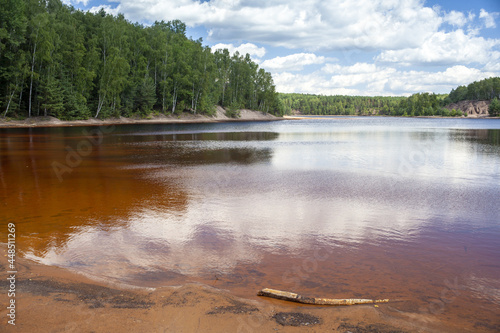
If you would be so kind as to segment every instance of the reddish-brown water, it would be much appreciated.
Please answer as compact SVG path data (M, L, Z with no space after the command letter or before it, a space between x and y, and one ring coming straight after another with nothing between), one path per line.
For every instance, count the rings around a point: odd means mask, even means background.
M388 298L398 300L393 307L409 313L427 313L442 320L493 331L500 329L500 122L496 120L351 119L287 121L276 123L256 123L185 125L141 125L98 128L62 128L0 129L0 238L7 242L7 223L16 223L18 254L44 264L64 267L96 279L125 285L155 287L197 281L223 288L245 297L254 297L256 290L268 287L324 297Z

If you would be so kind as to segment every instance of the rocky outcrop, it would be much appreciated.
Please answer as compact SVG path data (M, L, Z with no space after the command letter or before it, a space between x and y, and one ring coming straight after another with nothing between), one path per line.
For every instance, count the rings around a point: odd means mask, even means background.
M447 105L445 108L451 110L453 109L460 110L463 112L467 112L468 116L485 117L489 115L488 110L489 105L492 101L478 100L465 100L461 101Z

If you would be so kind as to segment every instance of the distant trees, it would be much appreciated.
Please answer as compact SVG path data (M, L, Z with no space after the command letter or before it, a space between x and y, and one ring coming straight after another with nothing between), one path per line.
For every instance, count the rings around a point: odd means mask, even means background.
M443 96L434 94L424 93L419 93L406 97L374 97L352 96L328 96L297 94L279 94L285 106L285 111L297 110L304 114L321 115L378 115L401 116L461 116L465 114L461 111L457 110L450 111L444 108Z
M285 109L288 114L292 110L297 110L304 114L325 115L362 115L377 114L390 115L394 113L399 103L405 97L374 97L352 96L329 96L291 93L291 94L279 94Z
M443 108L444 104L443 100L440 95L425 93L418 93L412 95L407 98L403 99L399 104L396 110L396 115L401 116L452 116L452 117L465 115L461 111L457 110L450 111L447 109Z
M60 0L3 0L0 9L0 106L3 116L25 117L47 115L65 119L84 119L91 117L129 116L133 114L146 114L153 110L165 113L176 113L186 111L210 114L214 112L216 104L241 108L249 108L277 114L283 114L283 106L277 95L271 75L258 67L249 57L237 53L231 56L226 49L212 53L209 47L203 46L201 40L193 40L186 37L186 25L180 21L157 22L147 27L129 22L122 15L112 16L102 10L97 13L83 12L62 4Z
M500 115L500 101L500 77L494 77L477 82L472 83L467 86L460 86L453 90L447 95L442 95L426 93L419 93L406 97L374 97L352 96L329 96L302 94L279 94L287 114L293 110L297 110L304 114L323 115L380 115L403 116L468 116L464 111L454 109L450 110L443 107L454 102L470 99L475 100L479 99L488 100L493 99L488 111L492 115Z

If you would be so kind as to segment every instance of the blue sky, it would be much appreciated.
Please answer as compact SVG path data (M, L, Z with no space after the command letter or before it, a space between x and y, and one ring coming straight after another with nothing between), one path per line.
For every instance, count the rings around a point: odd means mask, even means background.
M452 88L481 79L500 75L500 0L455 1L447 0L422 1L416 0L209 0L62 0L67 4L85 10L96 11L103 7L111 14L123 13L128 20L148 25L157 20L181 20L188 25L188 35L195 39L202 37L205 44L214 48L228 48L231 52L249 53L261 67L272 73L278 91L332 95L408 95L418 92L448 93Z

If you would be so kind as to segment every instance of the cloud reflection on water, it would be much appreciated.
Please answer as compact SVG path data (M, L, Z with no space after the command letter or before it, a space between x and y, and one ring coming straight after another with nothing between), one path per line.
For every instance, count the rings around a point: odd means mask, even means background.
M356 248L367 244L378 245L390 242L410 243L418 242L425 252L426 242L435 241L436 234L426 240L423 235L441 230L453 233L465 226L470 230L484 230L495 226L500 217L498 206L492 206L491 197L499 194L500 182L498 174L494 172L500 162L499 148L489 130L438 129L391 125L373 127L350 123L344 126L337 121L330 123L310 123L276 124L273 132L257 133L250 124L247 132L227 132L191 135L165 134L120 136L119 140L110 137L99 153L103 158L108 150L113 152L116 160L115 177L125 172L136 177L121 195L136 203L125 214L110 218L94 211L93 217L74 224L64 242L46 242L45 247L26 251L29 257L44 263L71 268L81 272L133 284L152 274L167 284L172 280L178 281L182 275L195 277L216 274L229 274L240 264L260 264L267 253L300 257L315 242L325 247ZM405 157L409 169L402 174L401 166ZM113 196L102 199L113 203ZM104 228L101 218L109 219Z

